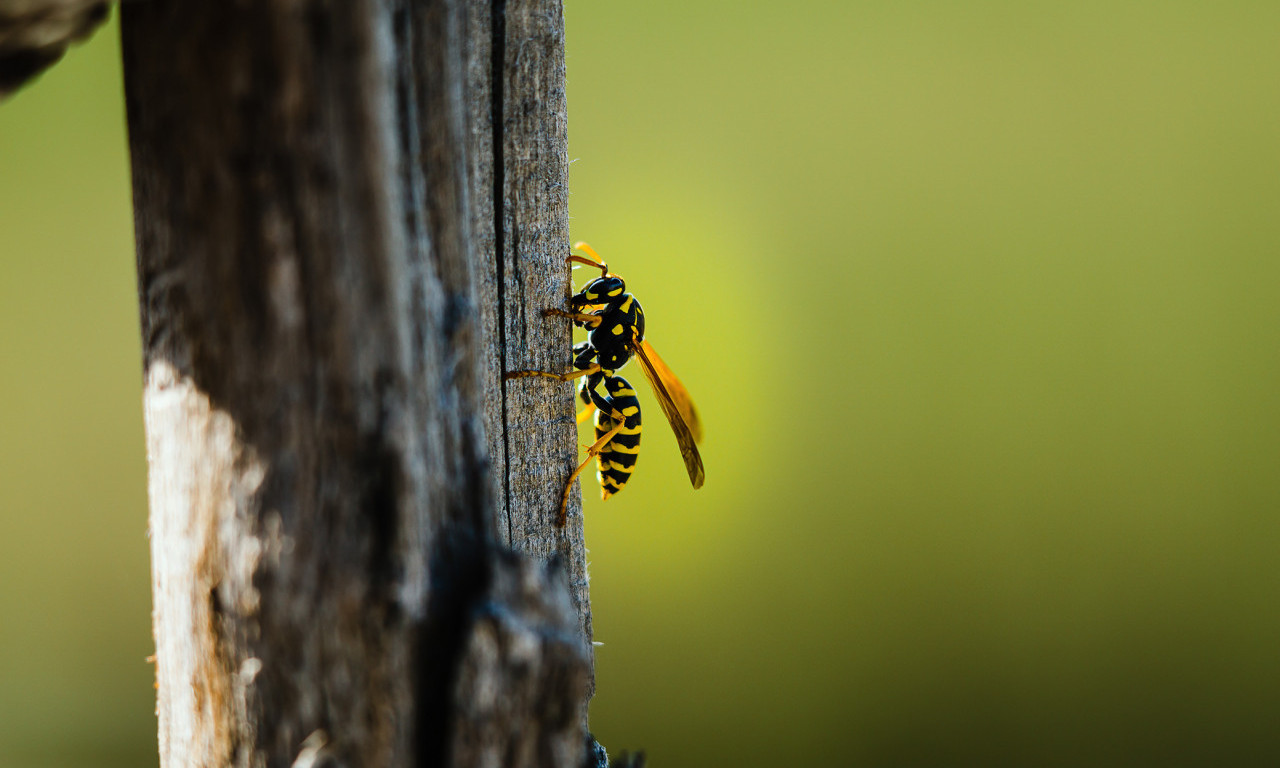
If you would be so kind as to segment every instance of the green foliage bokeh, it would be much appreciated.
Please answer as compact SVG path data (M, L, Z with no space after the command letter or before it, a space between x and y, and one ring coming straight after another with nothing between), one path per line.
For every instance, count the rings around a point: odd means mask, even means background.
M707 487L694 493L637 370L648 427L636 479L605 505L588 483L587 524L599 671L591 726L610 749L646 747L654 765L1260 765L1280 760L1273 724L1279 715L1280 338L1280 91L1280 6L1253 2L1085 2L1053 7L986 0L963 3L570 3L567 10L572 236L592 242L645 304L650 339L695 395L706 425ZM0 766L154 763L144 462L126 146L115 28L104 31L0 110Z

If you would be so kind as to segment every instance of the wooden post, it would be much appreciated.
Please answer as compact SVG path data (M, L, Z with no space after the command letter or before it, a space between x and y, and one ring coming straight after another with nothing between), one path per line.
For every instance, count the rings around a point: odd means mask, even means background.
M562 489L578 458L573 387L546 379L502 382L501 372L522 369L571 371L571 329L568 321L543 318L543 308L564 306L571 290L565 263L568 242L567 133L562 5L542 0L468 0L468 48L466 65L473 216L477 251L484 258L477 279L484 332L486 425L503 425L489 430L489 453L494 459L493 491L498 500L499 537L505 544L541 559L559 558L569 575L583 636L592 637L580 497L572 495L568 523L562 530L551 524Z
M575 499L567 528L554 528L559 487L577 458L570 385L504 386L504 368L569 366L570 328L538 314L568 296L563 21L556 0L263 0L210 3L152 0L124 4L121 13L134 189L144 356L161 762L163 766L578 766L601 759L584 730L591 683L590 624L580 510Z

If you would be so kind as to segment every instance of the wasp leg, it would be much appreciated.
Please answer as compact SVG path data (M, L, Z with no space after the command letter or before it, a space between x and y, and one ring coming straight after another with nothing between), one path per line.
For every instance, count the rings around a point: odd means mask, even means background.
M575 313L554 308L549 308L542 311L543 317L554 316L562 317L594 327L598 326L603 319L598 315L582 313Z
M602 436L594 443L586 448L587 456L571 475L566 484L564 489L556 523L556 527L563 527L567 519L567 506L574 481L592 460L600 454L603 448L619 432L623 429L624 425L621 414L617 414L618 420L614 427Z
M534 370L521 370L504 373L504 380L538 376L552 378L568 382L584 376L589 376L602 370L601 366L594 363L587 368L567 373L558 373Z
M596 408L595 404L592 400L592 396L595 388L602 376L598 375L594 377L590 376L581 380L578 389L578 399L582 401L585 407L576 415L576 423L580 424L589 419Z

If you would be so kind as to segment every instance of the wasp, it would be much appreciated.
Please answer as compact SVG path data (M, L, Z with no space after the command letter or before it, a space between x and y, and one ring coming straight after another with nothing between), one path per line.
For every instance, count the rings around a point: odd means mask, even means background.
M640 303L626 289L624 280L614 273L590 246L581 242L572 247L588 255L569 254L566 262L598 268L601 273L568 300L568 309L544 308L543 317L563 317L589 332L588 340L573 346L573 371L566 373L531 370L506 372L505 379L541 376L568 382L578 380L577 398L586 406L576 419L580 424L595 413L595 442L586 448L587 456L565 483L556 524L561 528L566 522L568 500L574 481L594 458L604 500L621 491L631 477L638 457L641 429L640 404L630 383L616 373L634 357L638 360L673 431L694 489L703 486L704 469L697 445L703 435L700 420L687 390L645 338L645 319Z

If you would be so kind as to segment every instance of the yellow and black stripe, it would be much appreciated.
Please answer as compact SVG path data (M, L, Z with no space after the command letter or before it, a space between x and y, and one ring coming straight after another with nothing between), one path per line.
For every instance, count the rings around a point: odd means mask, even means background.
M641 417L639 403L635 391L625 379L617 376L605 376L603 383L608 394L607 401L608 408L601 408L596 412L595 429L598 441L619 424L610 414L616 412L623 416L622 425L597 456L597 478L601 484L602 498L607 499L612 495L621 491L631 476L638 458L641 433Z
M638 457L641 428L640 406L633 387L615 373L636 357L673 429L694 489L702 486L704 473L696 444L701 436L700 420L686 389L645 340L645 316L639 302L628 292L622 278L608 271L608 267L585 242L574 246L587 255L569 254L567 262L600 268L600 274L569 299L567 308L544 308L542 316L563 318L588 331L588 340L573 346L573 371L564 373L538 370L517 370L504 373L504 380L532 377L548 377L564 382L578 381L577 398L585 407L576 419L580 424L595 410L595 441L587 450L588 454L565 482L556 523L559 528L566 523L569 498L576 480L595 457L598 465L597 475L605 499L622 490L630 479Z

